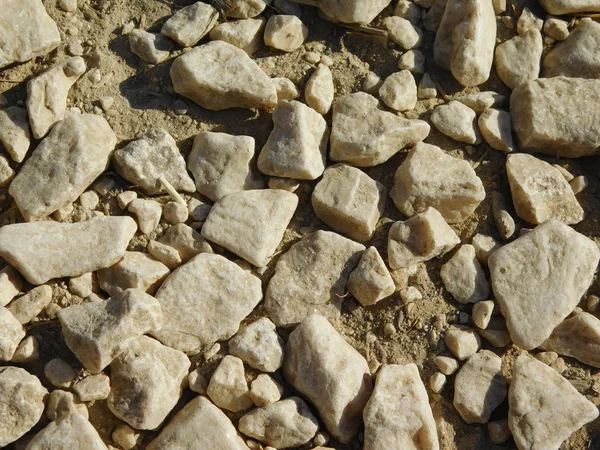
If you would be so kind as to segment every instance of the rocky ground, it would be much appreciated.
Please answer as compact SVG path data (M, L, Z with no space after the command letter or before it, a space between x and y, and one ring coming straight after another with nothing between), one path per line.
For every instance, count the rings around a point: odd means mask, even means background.
M600 52L600 6L596 0L321 0L285 1L241 0L194 2L190 0L0 0L0 324L0 449L257 449L312 448L349 450L600 449L600 285L595 273L599 260Z

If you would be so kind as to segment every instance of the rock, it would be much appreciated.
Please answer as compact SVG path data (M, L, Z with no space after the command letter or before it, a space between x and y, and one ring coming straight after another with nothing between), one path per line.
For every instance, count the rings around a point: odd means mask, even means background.
M81 415L76 413L63 415L48 425L33 437L27 446L25 450L45 450L51 448L98 450L108 450L98 433L89 421Z
M385 8L389 5L390 0L377 0L366 2L359 0L352 0L342 3L337 0L320 0L319 7L325 15L344 23L349 23L368 24Z
M422 294L418 289L413 286L409 286L409 287L400 291L400 296L402 301L404 305L422 300Z
M451 71L455 79L465 87L476 86L488 80L493 62L496 34L496 18L491 1L485 0L448 0L443 17L436 35L434 50L434 58L436 63L443 68Z
M513 89L522 84L537 79L540 71L540 62L543 50L543 45L542 36L539 30L535 29L530 29L497 46L495 54L495 66L499 77L509 88Z
M160 328L162 316L159 301L139 290L129 289L105 301L92 301L79 305L73 305L61 310L58 315L67 346L90 372L97 373L103 370L115 358L128 348L136 338L146 333Z
M203 223L206 219L212 207L212 205L199 200L195 198L190 198L187 203L188 206L189 216L191 219L197 222Z
M133 29L128 35L130 47L132 52L144 61L155 65L163 62L169 58L172 47L172 42L160 34L156 33L150 33L141 29Z
M505 97L493 91L482 91L468 94L462 93L455 95L453 99L467 106L473 110L478 114L482 113L486 110L493 107L497 107L501 105L506 101Z
M320 230L307 236L293 245L276 263L275 272L268 285L265 298L265 308L273 322L280 327L286 327L302 322L305 317L316 311L329 317L334 318L339 316L350 274L360 261L364 246L335 233Z
M564 440L584 425L598 418L598 408L577 391L573 386L556 371L526 354L521 354L517 359L513 367L513 376L509 391L509 409L508 424L519 450L538 448L558 449Z
M223 41L213 41L183 54L175 60L170 70L170 74L175 92L189 98L204 108L217 111L237 107L247 108L272 109L277 105L277 93L273 82L244 51ZM210 65L205 63L211 61Z
M548 17L544 23L543 27L543 31L545 35L555 40L562 41L568 38L569 34L568 23L567 21L554 17Z
M187 220L189 216L189 212L187 204L183 204L174 201L170 201L163 206L163 216L167 222L174 225L176 224L183 223Z
M75 201L108 166L110 157L117 142L117 138L106 120L99 116L91 114L75 114L56 124L49 134L32 153L10 185L9 193L14 199L24 218L28 221L39 219Z
M555 219L568 224L575 224L584 219L584 212L576 198L569 184L558 170L550 164L527 154L515 154L507 157L506 169L514 206L518 216L527 221L534 224L540 224L549 219Z
M100 200L98 194L94 191L90 190L85 192L81 194L78 200L80 205L84 211L88 211L87 212L95 210L98 205Z
M123 148L115 151L113 160L116 168L121 176L143 190L150 195L160 194L167 192L159 180L161 176L178 191L192 192L196 190L193 181L186 171L186 163L171 135L162 128L153 128L143 133L136 139Z
M478 233L473 237L472 242L477 258L481 264L487 265L489 257L494 251L501 247L501 243L491 236Z
M477 328L478 334L485 339L492 345L499 348L503 348L511 342L511 338L506 326L506 322L503 317L494 316L490 318L485 329L481 328Z
M441 373L448 376L453 374L459 367L458 361L453 358L448 357L444 356L437 356L432 359L438 369L442 372Z
M189 6L184 7L179 10L165 22L161 29L161 34L172 39L184 47L192 47L211 31L217 23L219 16L218 11L208 4L201 2L197 2Z
M314 189L312 195L312 205L316 215L326 224L335 230L361 242L367 241L372 238L379 220L385 209L387 190L382 184L374 180L360 170L351 166L343 164L337 164L326 169L321 180Z
M188 375L188 379L189 387L192 391L201 394L206 395L206 393L209 381L208 378L208 374L204 373L203 367L200 365Z
M439 372L436 372L430 377L429 382L430 388L433 392L438 394L441 393L447 382L447 376Z
M27 84L27 110L32 133L37 140L43 138L54 125L65 118L69 90L86 70L85 60L79 56L75 56L52 66L46 71L30 80Z
M270 177L268 181L268 185L269 189L277 189L284 190L291 193L295 192L300 186L302 181L289 178Z
M390 229L388 237L388 261L391 269L409 268L417 264L445 254L460 243L460 239L436 209L429 207L421 213L417 214L405 221L395 222Z
M457 141L472 144L477 144L481 142L481 136L477 124L476 113L469 107L457 101L450 102L436 107L431 115L431 121L439 131Z
M374 95L377 93L383 82L378 75L372 72L368 72L363 79L362 84L362 91L369 94Z
M163 314L163 325L161 331L153 331L153 335L166 345L184 351L190 351L205 345L210 345L218 341L229 338L237 332L241 321L247 316L262 299L261 283L258 278L242 269L236 264L219 255L203 253L194 257L187 263L181 266L166 279L156 294L156 298L161 305Z
M141 437L140 433L138 433L132 428L127 425L119 425L112 433L111 437L114 442L118 445L125 450L130 450L136 446L138 441Z
M137 198L137 193L134 191L124 191L117 196L117 200L118 204L121 209L127 209L128 206L131 202L132 201Z
M279 401L283 392L283 387L270 376L266 374L261 374L251 383L250 396L255 405L259 407L263 407L276 402Z
M507 441L512 435L510 430L508 426L508 419L502 419L492 422L488 422L488 432L491 442L496 445L499 445Z
M276 88L278 100L280 102L283 100L292 100L296 99L300 97L300 92L296 86L292 81L287 78L283 77L276 77L271 79Z
M298 205L298 196L285 191L264 189L238 192L227 195L221 199L213 206L207 219L202 228L202 237L232 252L258 267L267 265L282 239L286 228L290 221Z
M3 3L3 10L0 20L0 40L2 44L2 53L0 57L0 69L16 62L25 62L34 58L47 55L59 45L61 40L58 28L55 22L47 13L41 0L33 0L26 3L17 2Z
M20 291L23 287L23 281L18 271L10 266L5 266L0 272L0 306L6 306Z
M79 414L87 420L89 419L89 413L85 404L83 403L73 394L64 390L57 389L52 391L48 397L45 413L48 420L53 421L64 415Z
M473 306L472 315L474 324L481 329L486 329L491 319L494 308L494 304L493 300L488 300L484 301L480 301Z
M253 404L245 377L244 367L242 360L234 356L227 355L221 362L211 377L207 390L207 394L214 403L221 408L234 412L238 412L249 409Z
M158 243L175 249L179 255L180 262L186 263L193 257L201 253L212 253L212 248L200 234L186 224L178 224L169 228L164 235L159 238ZM169 259L175 258L173 255Z
M267 4L272 2L269 0L229 0L228 5L226 12L227 17L235 18L240 19L245 19L258 16L265 8Z
M295 15L299 17L301 16L302 12L300 5L290 0L275 0L273 3L275 7L279 9L282 13L286 14Z
M435 420L430 406L426 389L422 382L416 364L401 365L386 364L378 372L374 391L364 410L363 414L365 425L363 450L402 449L429 450L440 450Z
M134 428L150 430L158 428L179 400L180 396L187 385L187 378L190 362L186 355L179 351L162 345L157 341L146 336L142 336L130 343L123 352L110 363L111 377L111 390L107 400L107 405L113 414Z
M394 11L394 15L410 21L413 25L417 25L421 18L421 8L416 4L408 0L400 0L396 5ZM428 6L431 7L431 4Z
M449 350L460 360L465 360L478 351L481 346L481 340L477 332L464 326L451 326L446 333L445 342Z
M478 120L478 126L482 136L489 145L494 149L508 153L512 152L515 148L512 135L512 125L510 113L493 108L489 108L482 113Z
M452 223L462 222L472 214L485 197L485 191L481 181L467 161L457 159L449 155L436 146L419 142L409 153L408 156L396 171L394 179L394 186L390 193L392 199L399 210L408 217L425 211L429 206L438 210L447 222Z
M280 368L283 362L283 350L284 342L277 333L275 325L267 318L261 318L248 325L238 332L229 342L229 351L231 355L238 357L250 366L263 372L274 372Z
M153 200L135 198L137 199L132 200L128 206L128 211L134 215L140 231L144 234L147 235L151 234L158 225L162 214L162 209L161 204Z
M179 252L174 248L154 240L150 240L146 248L148 254L158 261L159 261L169 268L171 270L173 270L182 263L182 261ZM199 233L193 231L197 234Z
M77 377L77 373L64 361L59 358L55 358L47 363L44 368L44 375L52 385L61 388L68 388Z
M428 99L437 97L437 89L435 83L429 74L425 73L418 84L418 88L417 95L419 99Z
M591 283L596 268L600 259L600 251L595 243L566 225L551 218L530 232L494 252L489 259L490 274L495 297L506 320L508 329L513 342L520 347L527 350L539 347L551 334L553 329L563 321L573 310Z
M600 6L593 0L540 0L541 6L550 14L558 15L571 14L581 12L600 12Z
M14 178L15 172L10 166L8 160L4 156L0 155L0 187L4 187L7 184Z
M11 362L19 364L31 363L37 361L39 358L39 343L37 339L33 336L28 336L20 342L11 360Z
M372 305L394 293L396 289L394 282L383 260L375 247L369 247L364 251L359 263L349 276L348 283L348 291L364 306Z
M13 161L20 163L23 161L29 149L31 140L28 115L26 109L14 106L4 109L0 109L0 142Z
M382 101L389 107L398 111L410 111L415 108L417 101L417 86L414 78L410 71L406 70L402 70L387 77L379 89L379 95Z
M493 213L497 228L502 238L506 240L513 236L516 227L514 220L507 209L506 201L503 195L497 191L492 191L492 201Z
M423 21L423 25L428 31L437 33L441 23L446 7L448 0L434 0L431 6L424 16ZM424 0L429 2L432 0Z
M219 408L214 405L205 397L199 395L193 399L180 411L173 418L170 422L154 440L147 446L147 450L178 450L186 448L213 448L217 450L249 450L229 418ZM199 427L198 423L210 425L205 427Z
M422 34L421 30L408 20L404 18L395 16L391 16L383 20L383 25L387 32L390 39L397 44L404 50L409 50L420 46L422 39Z
M162 282L168 275L170 271L167 266L149 256L148 254L140 252L125 252L123 258L116 264L108 268L97 271L99 286L112 297L130 288L141 290L149 294L154 294Z
M341 443L349 443L359 430L363 410L372 392L372 385L367 362L356 350L352 348L322 315L310 315L291 333L287 342L283 369L286 380L315 405L330 434Z
M418 74L423 74L425 69L425 56L421 51L417 50L410 50L405 53L399 58L398 63L398 68L402 70L408 70L413 73Z
M0 361L10 361L15 353L20 342L25 336L25 332L20 322L11 313L8 309L0 306L0 322L2 333L0 336Z
M50 286L44 285L33 289L26 294L12 301L7 308L20 323L24 325L30 322L34 318L38 316L42 311L52 300L52 290Z
M90 375L77 382L73 387L73 389L81 400L85 402L91 401L104 400L108 397L110 390L110 380L108 376L103 374L96 375Z
M305 88L305 94L306 104L320 114L324 115L328 113L331 107L334 97L334 86L332 73L328 66L320 63L317 68L308 81Z
M301 19L294 15L286 15L281 14L271 16L267 22L264 33L264 40L265 44L278 50L288 52L292 52L299 48L304 42L308 36L308 29L301 20Z
M239 429L243 434L256 439L262 443L278 448L287 448L303 446L313 438L319 427L318 422L304 401L297 397L291 397L263 407L255 409L240 418Z
M333 115L330 158L335 161L346 162L355 166L364 167L374 166L383 163L404 148L412 146L421 141L429 134L430 127L425 121L405 119L384 110L375 97L365 93L356 93L343 96L336 99L333 106Z
M440 274L445 287L459 303L476 303L489 297L490 293L490 287L475 253L475 248L471 245L465 244L454 254L450 260L441 267Z
M259 17L255 19L248 19L222 23L215 26L210 33L210 39L224 41L245 51L251 57L260 47L263 41L263 32L266 23L266 19Z

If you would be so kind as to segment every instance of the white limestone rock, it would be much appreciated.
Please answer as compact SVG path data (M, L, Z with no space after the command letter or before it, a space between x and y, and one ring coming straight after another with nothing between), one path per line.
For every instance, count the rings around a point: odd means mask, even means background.
M47 380L53 385L60 388L68 388L76 378L77 374L72 367L60 358L54 358L44 366L44 374Z
M249 394L249 389L245 377L245 373L242 360L234 356L226 355L214 372L210 380L207 390L207 394L214 403L221 408L233 412L238 412L249 409L254 404Z
M269 375L265 374L261 374L251 383L250 396L255 405L259 407L263 407L276 402L279 401L283 393L283 387Z
M101 400L105 400L108 396L110 392L110 380L108 376L104 374L97 374L88 376L77 382L73 387L73 389L78 396L80 400L85 402Z
M111 436L113 441L114 442L125 450L130 450L136 446L142 435L135 430L127 425L120 425L112 432Z
M485 300L477 303L473 306L472 315L473 321L476 326L480 329L486 329L490 322L494 308L494 304L493 300Z
M29 149L31 139L28 115L26 109L15 106L12 106L5 109L0 109L0 142L13 161L19 163L23 161Z
M144 61L154 65L162 63L169 58L172 47L172 41L157 33L150 33L141 29L135 29L128 34L128 38L130 46L132 52Z
M134 215L139 229L144 234L149 236L159 224L162 214L162 206L157 201L153 200L136 198L128 206L128 211Z
M65 390L57 389L52 391L48 397L45 413L46 418L52 422L62 416L72 414L79 414L87 420L89 419L89 412L85 404L81 402L77 396Z
M411 22L413 25L417 25L421 19L421 8L419 8L419 4L416 2L414 3L408 0L399 0L396 5L394 11L394 15L405 19ZM431 7L431 4L428 6Z
M149 255L166 266L171 270L173 270L182 263L182 260L178 250L172 247L154 240L150 240L147 245L146 249Z
M473 110L479 115L489 108L501 106L506 100L504 96L492 91L479 91L481 92L465 93L460 93L454 96L453 99L467 106Z
M540 0L541 5L549 14L558 15L571 14L581 12L600 12L600 5L597 4L595 0Z
M306 104L320 114L324 115L328 113L331 108L334 98L334 86L332 73L328 66L324 64L319 64L316 70L311 76L305 86L305 96Z
M228 17L239 19L245 19L255 17L259 15L265 9L267 4L272 2L270 0L229 0L227 6L227 8L225 12Z
M481 142L481 136L477 124L476 112L461 102L455 101L450 102L436 107L431 115L431 121L439 131L457 141L469 144L477 144Z
M170 271L167 266L149 256L148 254L140 252L125 252L124 256L117 264L97 272L99 286L111 296L117 295L127 289L133 288L141 290L149 294L154 294L164 279L169 275Z
M475 248L471 245L465 244L454 254L450 260L441 267L440 274L445 287L459 303L476 303L489 297L490 293L490 287L475 253Z
M7 308L0 307L0 328L3 332L0 336L0 361L10 361L13 357L21 340L25 337L25 331L20 323Z
M28 336L20 342L11 360L13 363L22 364L31 363L37 361L39 358L39 341L33 336Z
M507 153L511 152L516 149L513 142L511 114L508 112L492 108L488 108L480 116L478 120L478 126L481 134L487 143L494 149Z
M224 41L241 49L251 56L259 49L263 41L263 32L266 23L266 19L260 17L253 19L248 19L221 23L215 26L210 33L210 39Z
M495 53L495 66L499 77L509 88L513 89L522 84L537 79L539 75L543 48L543 41L541 31L531 28L526 31L497 46Z
M472 242L477 258L481 264L487 265L489 257L494 251L501 247L501 243L491 236L479 233L473 237Z
M262 318L253 322L242 329L229 341L229 351L231 355L238 357L250 366L263 372L274 372L280 368L283 362L283 352L284 342L277 333L275 325L267 318Z
M121 209L127 209L128 205L135 199L138 197L137 192L133 191L124 191L117 196L117 200L118 204Z
M348 291L364 306L372 305L394 293L396 289L394 282L383 260L375 247L369 247L364 251L359 263L349 276L348 283Z
M285 52L292 52L299 48L304 42L308 36L308 29L301 20L301 19L294 15L288 15L280 14L271 16L267 22L264 33L264 41L266 45Z
M419 99L429 99L437 97L437 88L435 83L429 74L425 73L422 77L418 85L418 89L417 94Z
M20 323L24 325L30 322L34 318L38 316L42 311L52 300L52 288L47 285L42 285L31 290L26 294L12 301L7 308Z
M213 253L212 248L200 234L189 226L185 224L178 224L170 227L158 240L158 243L170 247L178 252L180 262L185 263L195 256L201 253ZM168 257L171 260L176 257L173 255Z
M300 91L296 86L290 79L283 77L276 77L271 79L274 84L277 92L278 103L284 100L292 100L296 99L300 97Z
M15 175L15 171L10 167L8 160L4 156L0 155L0 187L4 187L13 179Z
M74 294L82 298L85 298L89 296L94 292L97 292L99 288L97 280L96 272L89 272L82 275L75 277L70 278L69 283L69 291Z
M172 39L184 47L192 47L211 31L217 23L219 16L218 11L209 4L198 1L191 5L184 7L179 10L165 22L161 29L161 34Z
M451 326L447 331L445 337L445 343L449 350L460 360L466 360L480 349L481 345L481 339L476 331L464 326Z
M559 18L550 16L544 21L543 30L544 34L549 37L557 41L562 41L568 38L569 34L568 22Z
M404 18L396 16L391 16L383 20L383 25L387 32L390 39L397 44L404 50L409 50L420 46L422 39L422 34L421 30L408 20Z
M66 414L53 421L33 437L27 446L25 450L45 450L51 448L98 450L108 450L93 425L83 416L77 413Z
M165 220L169 223L174 225L176 224L183 223L187 220L189 216L189 212L187 204L183 204L175 201L170 201L163 205L163 216Z
M17 270L8 264L7 266L0 270L0 306L5 306L20 292L23 287L23 279Z
M458 361L454 358L443 356L437 356L433 358L433 361L436 366L443 374L448 376L453 374L459 367Z
M402 70L387 77L379 89L379 98L389 107L398 111L410 111L415 108L417 101L417 86L414 78L412 74L409 70Z
M423 74L425 70L425 55L421 51L417 50L410 50L403 54L398 60L398 68L402 70L408 70L412 73L419 74Z
M352 0L341 3L337 0L319 0L319 7L325 15L344 23L349 23L368 24L385 8L390 4L391 0L375 0L367 2L360 0Z

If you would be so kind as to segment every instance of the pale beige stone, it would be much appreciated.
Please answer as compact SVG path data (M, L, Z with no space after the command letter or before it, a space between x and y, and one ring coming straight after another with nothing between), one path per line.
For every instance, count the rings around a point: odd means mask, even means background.
M600 6L593 0L540 0L541 6L550 14L558 15L578 13L579 12L600 12Z
M230 0L227 5L226 15L231 18L244 19L258 16L265 9L267 4L272 2L268 0Z
M27 445L26 450L45 450L51 448L64 448L94 450L107 450L106 446L93 426L86 418L79 414L65 414L52 422L39 432L35 436Z
M394 11L394 15L405 19L409 21L416 26L421 19L421 8L419 8L418 4L412 2L408 0L399 0L396 5Z
M158 243L175 249L179 255L180 262L186 263L193 257L201 253L212 253L212 249L208 242L196 231L186 224L178 224L170 227L158 240ZM174 254L168 259L175 259Z
M146 62L153 64L160 64L169 58L173 46L171 41L160 34L156 33L150 33L141 29L133 29L128 35L129 44L132 52Z
M445 287L459 303L476 303L489 297L490 293L490 286L487 280L475 253L475 248L471 245L465 244L454 254L451 259L440 268L440 275Z
M128 211L134 215L139 229L143 234L147 235L151 234L158 225L162 216L162 206L157 201L153 200L136 198L137 199L132 200L128 206Z
M19 321L13 316L9 310L3 307L0 307L0 328L3 332L0 336L0 361L10 361L13 357L21 341L25 336L25 331Z
M263 41L263 31L265 27L266 21L263 17L253 18L248 19L221 23L215 26L210 33L211 40L219 40L224 41L241 49L251 56L259 49Z
M489 108L482 113L478 120L478 126L481 134L487 143L493 148L497 150L509 153L515 150L512 134L512 123L510 113L493 108Z
M501 247L501 243L491 236L479 233L473 237L472 242L477 258L481 264L487 265L489 257L496 250Z
M568 22L564 20L560 19L556 17L548 17L545 21L543 27L543 31L545 35L553 39L558 41L562 41L568 38L570 33L568 27Z
M453 374L459 368L459 364L457 360L453 358L444 356L437 356L433 358L433 361L436 366L443 374L448 376Z
M465 93L460 93L454 96L453 99L467 106L473 110L478 114L482 113L486 110L493 107L499 107L506 101L505 97L493 91L479 91L481 92Z
M539 30L535 29L530 29L525 32L497 46L495 53L495 66L499 77L509 88L513 89L522 84L537 79L540 72L541 60L543 49L543 43L542 36Z
M423 74L425 69L425 55L421 51L417 50L410 50L403 54L398 60L398 68L402 70L408 70L412 73L417 74Z
M284 77L276 77L271 79L274 84L277 92L278 102L285 100L292 100L296 99L300 97L300 92L296 85L289 79Z
M132 201L137 198L137 193L134 191L125 191L121 193L117 196L117 198L118 204L121 209L127 209L128 206L131 202Z
M437 88L435 83L429 74L425 73L422 77L418 85L417 95L419 99L429 99L437 97Z
M422 34L421 30L408 20L404 18L396 16L391 16L383 20L383 25L387 32L390 39L397 44L404 50L409 50L420 46L422 39Z
M473 306L472 315L474 324L481 329L486 329L491 320L494 307L494 302L491 300L485 300L477 303Z
M382 85L379 89L379 96L384 103L389 107L398 111L409 111L415 108L417 101L417 86L414 78L409 70L402 70L391 75L385 79Z
M320 0L319 6L325 15L329 16L341 22L350 23L368 24L386 7L390 4L391 0L375 0L366 2L362 0L351 0L341 3L337 0Z
M207 394L214 403L221 408L234 412L238 412L249 409L254 404L249 394L249 389L245 377L244 367L242 360L234 356L227 355L221 362L211 377L207 390Z
M308 29L298 16L279 14L271 16L267 22L264 33L264 40L265 44L276 49L287 52L291 52L299 48L304 42L308 36Z
M57 387L69 388L78 375L72 367L60 358L54 358L44 366L44 374L47 380L53 385Z
M178 250L168 245L159 242L154 240L150 240L146 248L148 254L158 261L159 261L169 268L171 270L173 270L182 263L182 260Z
M184 7L179 10L165 22L161 29L161 34L172 39L184 47L191 47L198 43L204 36L206 36L217 23L219 16L218 11L209 4L198 1L192 5Z
M52 300L52 290L50 286L46 285L42 285L31 290L26 294L12 301L7 308L20 323L24 325L30 322L34 318L38 316L42 311Z
M189 216L189 212L187 204L182 204L178 202L174 201L170 201L163 205L163 216L166 221L173 225L183 223L187 220Z
M275 325L267 318L262 318L253 322L242 329L229 341L229 351L231 355L238 357L250 366L263 372L274 372L280 368L283 362L283 352L284 342L277 333Z
M104 400L108 397L110 390L110 380L108 376L104 374L97 374L88 376L77 382L73 387L73 389L80 399L82 401L86 402L91 401Z
M269 375L265 374L261 374L253 381L252 381L249 395L256 406L263 407L276 402L279 401L283 393L283 387Z
M308 81L305 87L305 98L307 105L319 113L323 115L327 114L331 108L334 97L334 86L332 73L328 66L320 63L317 68Z
M135 430L127 425L119 425L112 433L111 437L113 441L125 450L130 450L136 446L142 435Z
M369 247L364 251L359 263L349 276L348 283L348 291L364 306L372 305L394 293L396 288L393 280L383 260L375 247Z
M506 240L513 236L516 229L516 226L514 220L508 211L506 201L503 195L497 191L493 191L491 194L492 198L492 204L494 219L498 230L501 237Z
M438 394L442 391L445 386L447 382L447 378L446 375L445 375L440 372L435 372L430 378L429 382L430 388L434 393L438 393Z
M11 360L12 362L17 363L31 363L37 361L39 358L39 342L35 336L28 336L20 342Z
M451 326L447 331L445 337L445 342L449 350L460 360L465 360L478 351L481 346L481 340L477 332L467 327L461 326Z
M508 425L508 419L501 419L493 422L488 422L488 432L491 442L496 445L499 445L507 441L512 435L512 434Z
M9 163L7 159L2 155L0 155L0 187L4 187L13 179L15 175L15 171L11 168Z
M431 115L431 121L439 131L457 141L472 144L477 144L481 142L481 136L478 128L476 114L472 109L460 102L454 100L446 104L444 104L436 107Z
M45 414L48 420L53 421L64 415L74 414L78 414L85 418L86 420L89 419L89 412L85 404L82 403L78 397L70 392L61 389L53 390L48 397Z
M13 161L19 163L23 161L29 149L31 139L28 115L26 109L15 106L12 106L5 109L0 109L0 142Z
M17 295L23 287L23 280L20 274L14 267L7 265L0 272L0 306L5 306Z

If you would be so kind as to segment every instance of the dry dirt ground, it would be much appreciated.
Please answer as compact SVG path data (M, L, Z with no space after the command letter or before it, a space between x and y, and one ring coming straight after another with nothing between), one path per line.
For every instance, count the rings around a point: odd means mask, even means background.
M43 0L48 12L57 21L63 39L59 48L47 56L4 70L0 73L0 90L12 105L26 101L26 80L69 55L69 45L78 42L82 44L88 69L98 68L103 78L96 84L84 75L70 91L68 104L84 111L103 113L120 140L119 147L124 146L139 133L159 125L174 137L185 156L189 153L194 136L201 131L217 131L254 136L258 150L265 143L272 128L271 114L249 110L207 111L174 93L168 75L172 60L182 52L179 48L168 61L156 66L147 65L130 51L127 37L120 33L124 24L133 21L136 26L158 33L165 20L181 7L191 4L194 0L80 0L77 12L66 13L58 8L56 0ZM436 370L431 358L437 355L450 355L434 325L436 315L446 315L450 323L457 322L459 311L470 313L471 305L459 305L445 290L439 276L440 268L448 256L422 265L417 274L393 273L399 289L408 284L416 286L425 297L408 312L396 294L372 307L362 307L349 297L340 320L334 324L337 330L370 361L385 363L417 363L425 382ZM306 52L312 51L331 56L336 95L359 91L363 77L370 70L384 78L397 70L397 59L401 52L375 38L355 33L321 19L313 8L303 6L303 20L309 29L309 36L304 46L289 55L264 46L253 56L268 75L289 77L301 90L315 67L305 60ZM442 450L516 450L513 440L497 447L490 443L485 425L466 425L453 407L453 376L439 396L431 396L435 417L441 417L440 440ZM490 148L485 142L471 149L444 136L433 127L425 142L436 144L454 156L479 164L476 170L488 192L497 189L510 198L504 167L505 155ZM586 219L573 228L600 243L599 157L570 160L542 157L546 161L563 165L575 175L587 175L590 185L578 198L586 213ZM24 366L45 381L42 367L50 360L59 356L76 368L81 365L65 346L57 319L42 317L28 328L28 334L36 336L41 344L40 361ZM279 249L284 250L309 231L328 228L314 215L309 197L316 182L303 182L299 190L300 205ZM567 368L562 375L576 383L577 388L596 404L600 404L600 371L565 357ZM480 231L498 237L488 197L468 220L454 227L464 243ZM434 34L424 30L423 53L427 56L426 70L449 97L462 87L432 61ZM600 449L600 419L577 432L563 444L562 450ZM101 400L90 407L90 420L107 443L111 443L111 432L119 423ZM373 242L385 259L387 234L393 221L405 219L389 200ZM401 152L385 164L364 170L391 190L395 170L407 155ZM123 214L116 204L116 195L130 186L110 168L106 175L117 182L117 188L104 197L99 208L114 214ZM0 192L0 224L23 221L6 191ZM54 302L63 307L83 300L69 294L63 279L54 283ZM428 120L433 106L445 102L439 94L437 99L421 101L407 117ZM539 17L545 17L536 0L509 0L507 12L517 18L524 6L530 6ZM508 378L517 348L496 349L484 341L484 347L502 355ZM508 97L510 92L493 72L490 80L478 89L498 91ZM192 362L206 364L207 373L213 370L227 350L225 344L219 354L207 363L199 356ZM329 446L342 450L361 449L360 436L347 446L330 440ZM99 98L112 95L115 104L106 112L99 110ZM498 38L503 41L515 34L498 20ZM137 448L142 450L158 432L142 432L143 438ZM496 410L491 420L507 417L506 402ZM386 323L393 323L399 331L390 337L382 332ZM188 390L171 416L195 395ZM600 295L600 282L596 279L588 293ZM136 250L143 250L147 237L131 243ZM260 306L249 319L262 315ZM392 12L390 7L373 24ZM187 112L181 111L181 101L185 102ZM325 118L331 123L331 113Z

